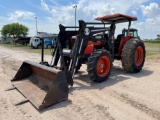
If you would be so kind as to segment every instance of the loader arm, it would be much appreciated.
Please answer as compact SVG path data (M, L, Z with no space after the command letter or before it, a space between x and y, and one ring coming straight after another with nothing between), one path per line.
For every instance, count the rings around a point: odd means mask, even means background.
M72 79L73 79L78 63L79 59L82 58L83 54L88 43L92 38L94 34L101 33L101 32L105 34L105 32L110 30L110 28L109 27L105 27L105 24L103 23L93 23L89 22L87 23L82 20L79 20L79 33L75 41L74 46L71 53L71 59L69 67L69 69L67 70L71 71ZM86 26L89 25L93 25L95 24L99 24L104 25L104 27L100 27ZM99 41L102 41L100 38Z
M61 57L62 62L64 69L64 70L66 74L68 84L72 86L73 84L73 80L74 76L77 66L79 59L82 58L83 54L88 43L92 38L93 40L93 35L99 33L103 32L105 35L105 32L110 30L110 28L105 26L106 23L93 23L89 22L87 23L82 20L79 20L79 31L76 31L66 30L66 28L76 28L78 27L64 26L60 24L59 26L60 30L58 37L57 46L56 50L57 49L53 66L56 66L60 57ZM63 50L67 39L68 39L76 35L76 39L70 54L70 62L68 67L66 64L66 60L65 62ZM87 26L90 25L96 25L94 24L103 25L103 27L99 27ZM100 39L95 39L98 41L103 41Z

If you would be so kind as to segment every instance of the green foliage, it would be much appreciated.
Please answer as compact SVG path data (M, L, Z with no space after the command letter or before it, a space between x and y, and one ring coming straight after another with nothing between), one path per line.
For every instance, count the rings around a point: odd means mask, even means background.
M10 24L4 25L1 31L1 34L5 37L9 37L13 36L14 38L22 36L26 37L24 36L28 35L28 31L29 29L25 26L21 24L17 23L14 23Z
M30 49L32 48L28 46L30 45L25 46L21 44L14 45L16 44L12 43L8 44L2 43L0 43L0 46L3 46L9 48L13 48L19 50L20 50L20 47L22 51L26 51L30 53L37 53L41 54L42 50L40 49ZM51 55L51 49L44 49L44 54L46 54Z
M160 34L158 34L156 39L144 39L144 42L153 43L160 43Z
M158 54L160 54L160 43L158 43L151 41L153 42L144 42L146 50L146 56L150 56Z
M149 43L160 43L160 40L144 40L144 42Z
M155 54L160 54L160 51L156 50L146 50L146 56L157 55Z

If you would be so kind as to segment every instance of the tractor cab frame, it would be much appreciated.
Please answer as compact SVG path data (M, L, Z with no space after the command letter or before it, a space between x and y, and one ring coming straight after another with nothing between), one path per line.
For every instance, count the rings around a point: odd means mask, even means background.
M135 38L136 38L140 37L138 35L138 30L133 28L130 28L129 32L128 34L128 29L123 28L125 29L122 30L122 34L125 36L128 36L129 33L131 33L129 34Z

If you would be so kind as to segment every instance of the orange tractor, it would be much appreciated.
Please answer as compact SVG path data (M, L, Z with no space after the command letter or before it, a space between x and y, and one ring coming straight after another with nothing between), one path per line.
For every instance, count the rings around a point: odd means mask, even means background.
M79 27L66 27L68 26L59 25L60 31L58 37L57 44L52 54L52 59L50 63L44 61L44 51L43 46L44 42L42 39L42 59L40 64L28 61L24 61L22 65L15 76L12 80L12 84L38 109L41 109L45 107L67 99L68 97L68 86L73 84L73 80L75 72L79 70L82 64L87 64L87 69L90 79L96 82L101 82L107 80L111 72L114 60L116 59L122 61L122 65L127 72L132 72L136 73L141 71L144 64L145 58L145 47L143 41L138 37L138 33L136 29L130 29L131 21L137 20L137 18L121 14L114 14L95 18L97 20L102 22L84 22L83 20L79 20ZM124 22L128 22L128 29L124 29L121 34L117 35L116 40L114 37L116 26L116 24ZM61 68L58 67L58 60L61 64ZM69 49L65 49L67 45ZM77 32L75 28L79 29ZM71 31L70 29L75 29Z
M72 40L69 45L71 49L72 50L67 53L63 54L64 60L65 63L62 62L62 66L63 65L67 66L68 70L74 75L75 71L79 70L81 66L81 64L87 63L87 69L90 79L96 82L100 82L104 81L109 77L114 59L121 60L123 68L128 72L137 73L138 71L139 73L142 68L144 64L145 58L145 47L143 42L138 35L138 31L135 29L130 29L131 23L131 21L135 21L138 18L120 14L115 14L113 15L108 15L100 17L97 17L96 20L98 20L102 22L103 23L97 23L85 22L81 20L79 22L79 33L75 40L74 46ZM124 23L122 22L128 22L128 29L123 29L121 34L118 34L116 40L114 37L115 30L116 26L116 24L120 23ZM68 32L72 33L72 31L64 31L64 35ZM61 41L61 43L65 45L66 41ZM94 27L97 25L98 25L103 27ZM62 34L63 38L65 37ZM68 67L71 66L72 64L72 67ZM53 64L56 65L58 64Z

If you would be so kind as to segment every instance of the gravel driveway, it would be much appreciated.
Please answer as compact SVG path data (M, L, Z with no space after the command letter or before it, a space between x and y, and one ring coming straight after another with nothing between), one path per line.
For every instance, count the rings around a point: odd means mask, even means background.
M86 70L86 65L83 65L80 71L75 75L73 87L70 88L68 100L55 105L50 106L43 110L39 111L32 106L32 104L28 102L24 104L17 106L13 105L24 98L17 90L5 91L8 88L12 86L10 81L13 77L17 71L24 60L28 60L36 62L40 62L41 58L41 54L30 53L20 50L11 49L0 46L0 119L3 120L66 120L152 120L156 119L160 120L160 60L160 56L153 60L147 59L143 68L142 72L135 74L130 74L125 72L122 67L120 61L115 61L112 72L108 80L102 83L94 83L88 78ZM45 60L48 61L51 59L51 56L45 54Z

